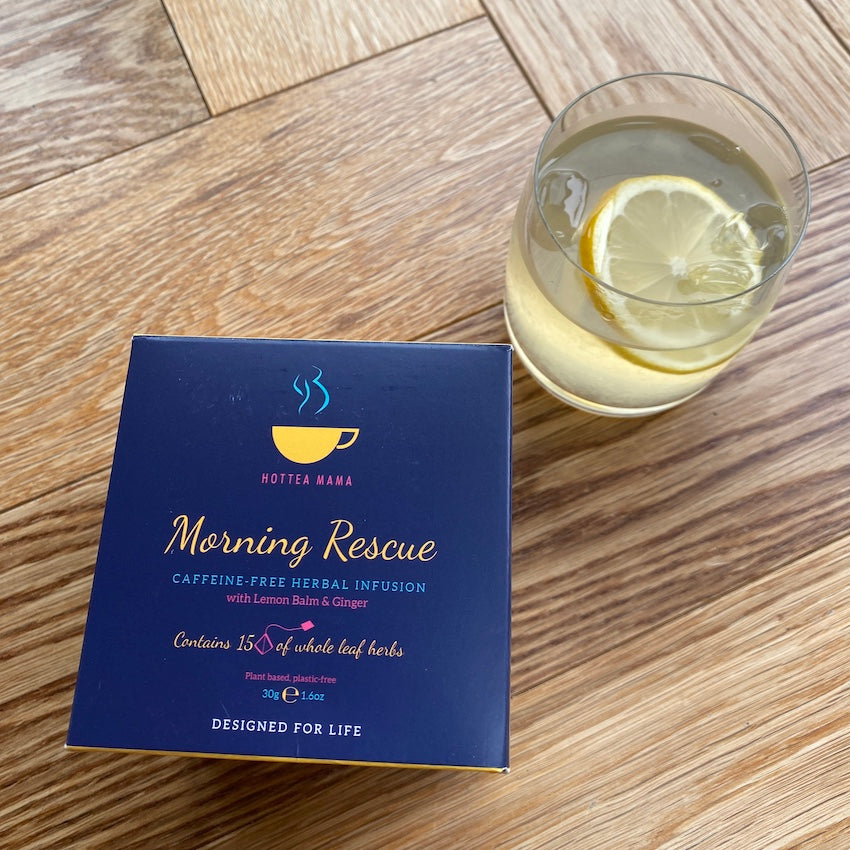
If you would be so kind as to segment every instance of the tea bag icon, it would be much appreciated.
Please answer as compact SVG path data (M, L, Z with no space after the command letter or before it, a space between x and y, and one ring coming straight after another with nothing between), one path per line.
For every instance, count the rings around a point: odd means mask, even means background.
M268 626L262 636L255 642L254 647L262 656L273 649L274 645L268 634Z
M270 628L276 628L287 632L308 631L314 627L314 623L310 620L302 622L298 627L291 628L282 626L278 624L269 624L260 637L254 644L254 648L262 655L274 649L275 645L268 633Z

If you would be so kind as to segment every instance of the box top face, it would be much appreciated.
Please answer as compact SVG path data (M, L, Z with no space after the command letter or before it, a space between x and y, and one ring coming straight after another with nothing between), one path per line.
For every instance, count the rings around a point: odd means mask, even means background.
M67 746L289 759L446 766L497 769L507 767L510 616L510 350L507 346L135 337L132 350Z

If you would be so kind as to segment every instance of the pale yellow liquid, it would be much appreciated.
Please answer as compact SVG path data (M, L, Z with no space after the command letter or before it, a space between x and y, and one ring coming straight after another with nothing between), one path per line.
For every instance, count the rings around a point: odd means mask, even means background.
M764 249L765 276L781 261L787 245L787 225L776 191L753 160L727 140L693 124L667 119L611 122L577 137L555 152L541 182L548 230L534 210L530 188L520 205L514 225L508 256L505 307L508 329L518 353L534 376L555 395L589 411L619 415L642 415L666 409L698 393L754 334L769 310L778 288L751 294L728 310L696 305L673 308L674 322L667 313L662 326L670 332L666 339L651 335L656 344L651 349L601 303L578 266L578 244L585 224L602 193L626 177L655 173L680 174L700 180L746 216ZM651 320L654 307L641 307Z

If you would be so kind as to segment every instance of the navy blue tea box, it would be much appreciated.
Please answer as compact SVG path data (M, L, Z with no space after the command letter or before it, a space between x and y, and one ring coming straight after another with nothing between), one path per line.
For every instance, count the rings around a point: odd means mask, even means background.
M510 526L511 352L510 346L136 336L133 342L67 742L67 747L288 761L417 766L505 771L508 766L510 619Z

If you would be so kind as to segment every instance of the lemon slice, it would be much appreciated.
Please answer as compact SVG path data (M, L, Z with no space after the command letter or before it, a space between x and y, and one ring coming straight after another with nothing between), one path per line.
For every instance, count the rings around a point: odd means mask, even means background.
M757 237L741 213L700 182L682 176L656 175L626 179L605 193L589 219L579 243L581 265L598 280L586 279L596 309L609 321L615 324L629 341L628 353L635 359L671 371L697 371L728 359L747 341L754 328L747 321L752 299L741 296L762 280L762 253Z

